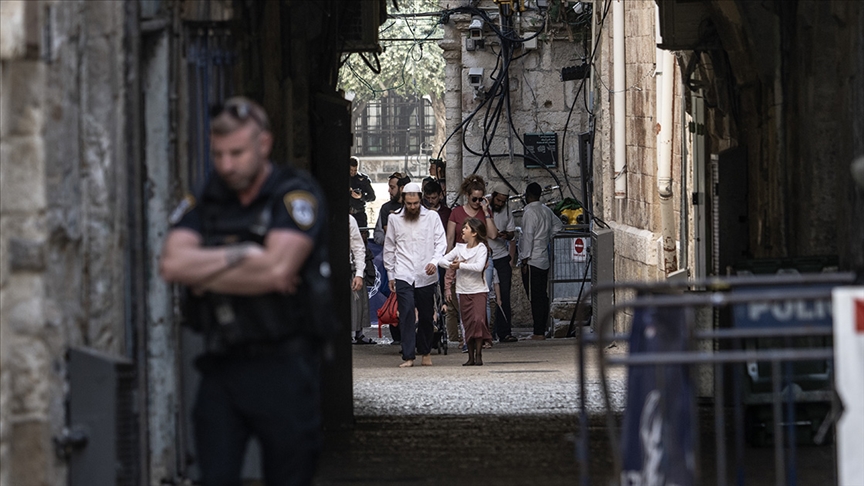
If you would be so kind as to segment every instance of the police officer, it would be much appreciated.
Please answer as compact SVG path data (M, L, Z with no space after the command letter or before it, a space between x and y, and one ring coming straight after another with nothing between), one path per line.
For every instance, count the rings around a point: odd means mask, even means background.
M307 174L292 169L277 167L268 159L273 141L266 113L258 104L238 96L214 111L211 121L211 147L215 172L197 198L187 197L171 216L173 227L166 238L161 259L161 274L166 281L184 285L188 295L184 302L184 322L205 336L205 353L195 361L202 376L193 413L197 457L204 485L239 484L244 454L250 436L258 437L262 449L264 474L267 484L311 484L320 448L319 375L320 343L332 332L327 318L321 318L315 294L329 292L323 200L319 187Z
M372 187L370 178L366 174L358 172L359 158L351 156L350 159L350 186L349 213L354 217L357 222L364 240L368 237L368 231L363 228L368 228L367 216L365 207L367 202L373 202L376 198L375 193Z

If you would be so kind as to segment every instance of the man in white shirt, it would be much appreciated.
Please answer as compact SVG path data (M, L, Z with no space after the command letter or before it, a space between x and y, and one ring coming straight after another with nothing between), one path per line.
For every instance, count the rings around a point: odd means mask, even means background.
M354 270L354 275L351 282L352 297L351 306L351 313L352 329L354 333L353 344L375 344L375 341L363 335L363 328L371 325L369 307L369 301L366 286L364 282L364 274L366 262L366 247L357 222L353 215L349 215L349 228L351 265Z
M412 367L418 352L422 357L421 365L431 366L431 351L433 339L434 297L438 281L437 262L444 255L446 248L446 235L438 214L421 206L421 186L416 183L408 183L403 190L403 209L389 216L383 250L383 262L388 275L390 290L397 293L403 364L399 367ZM415 307L419 322L415 321Z
M539 184L533 182L526 187L524 196L527 204L524 208L521 227L522 233L519 242L519 259L522 271L522 280L531 305L533 324L533 334L532 339L539 340L545 339L545 334L549 313L548 276L550 265L548 248L553 236L563 228L562 222L550 209L540 202L542 190Z
M509 196L509 191L506 185L500 184L492 189L490 205L493 215L493 219L498 232L496 238L488 240L494 267L500 281L500 293L497 294L499 298L493 311L494 319L494 326L493 335L498 337L499 342L513 342L517 340L511 333L511 321L512 315L510 302L512 279L512 267L515 263L515 242L512 241L515 234L515 223L508 204Z

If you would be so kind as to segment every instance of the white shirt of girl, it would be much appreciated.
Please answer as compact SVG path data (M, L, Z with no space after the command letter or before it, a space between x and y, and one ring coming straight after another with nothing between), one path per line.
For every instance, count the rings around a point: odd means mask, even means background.
M456 271L456 294L470 294L485 293L489 290L484 277L484 272L488 257L487 246L481 243L472 248L468 248L466 243L457 243L453 250L446 254L438 262L438 266L445 268L449 268L453 261L457 260L461 261L459 268Z

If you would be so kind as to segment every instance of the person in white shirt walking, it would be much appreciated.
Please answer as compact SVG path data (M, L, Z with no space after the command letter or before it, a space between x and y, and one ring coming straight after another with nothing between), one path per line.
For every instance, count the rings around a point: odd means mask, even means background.
M422 356L421 365L432 366L431 353L433 338L434 297L438 281L437 264L446 251L446 237L444 228L437 213L429 211L421 205L421 186L416 183L408 183L403 190L403 209L389 216L383 250L383 262L388 274L390 291L397 293L403 364L399 367L412 367L418 353ZM418 315L415 321L415 307Z
M351 283L352 298L351 305L351 320L354 333L353 344L375 344L375 341L363 335L363 328L371 326L371 321L369 309L369 301L366 286L364 282L364 274L366 262L366 246L359 229L358 223L353 215L349 215L349 228L351 265L354 273Z
M468 361L462 366L483 366L482 353L483 343L492 339L487 324L487 301L488 285L485 279L485 270L488 263L488 245L486 239L486 225L477 218L470 217L465 220L461 233L465 243L457 243L453 250L440 259L438 263L441 267L450 268L456 271L456 288L469 356Z
M526 187L524 196L527 203L523 212L521 228L522 232L519 242L519 260L521 267L523 284L531 305L533 324L533 334L532 339L539 340L545 339L545 334L549 313L548 277L550 265L548 248L553 236L563 228L563 224L550 209L540 202L542 190L539 184L533 182Z

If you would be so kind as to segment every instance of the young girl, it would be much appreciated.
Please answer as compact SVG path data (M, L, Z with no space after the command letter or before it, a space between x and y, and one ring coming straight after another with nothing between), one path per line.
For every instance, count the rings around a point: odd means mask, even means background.
M441 267L454 269L456 273L456 291L463 323L469 358L463 366L482 365L482 349L484 341L492 341L486 321L487 297L488 288L484 275L489 253L486 236L486 225L478 219L473 217L467 219L462 228L462 236L465 243L457 243L453 250L440 259L438 263Z

